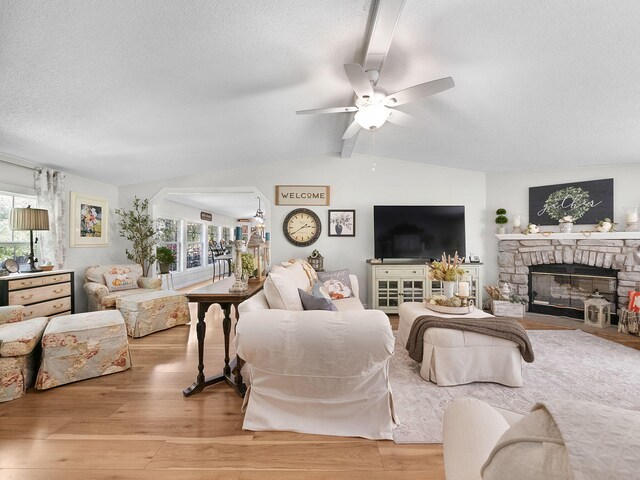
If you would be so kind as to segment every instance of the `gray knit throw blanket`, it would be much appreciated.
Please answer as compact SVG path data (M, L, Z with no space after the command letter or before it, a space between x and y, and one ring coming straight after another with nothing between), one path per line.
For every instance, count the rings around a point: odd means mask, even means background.
M473 332L509 340L517 344L523 359L530 364L534 361L534 353L528 336L525 330L515 318L459 318L446 318L428 315L417 317L411 328L406 347L410 357L419 363L423 361L423 337L428 328L442 328Z

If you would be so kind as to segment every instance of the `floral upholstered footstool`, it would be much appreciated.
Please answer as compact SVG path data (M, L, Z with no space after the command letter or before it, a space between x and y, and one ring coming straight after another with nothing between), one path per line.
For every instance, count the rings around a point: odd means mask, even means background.
M124 320L119 311L115 310L100 311L55 317L50 320L42 339L42 359L36 382L36 389L43 390L73 382L127 370L131 365L129 348Z
M172 290L159 290L125 297L117 299L117 307L124 318L128 335L135 338L142 337L158 331L189 323L190 319L190 313L186 296Z
M0 402L3 402L16 399L25 394L27 388L32 386L36 375L40 353L40 341L48 321L46 317L24 319L24 306L0 306Z

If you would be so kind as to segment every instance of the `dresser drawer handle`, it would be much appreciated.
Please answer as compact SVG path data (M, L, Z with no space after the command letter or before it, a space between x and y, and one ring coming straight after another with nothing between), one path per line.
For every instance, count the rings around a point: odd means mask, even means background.
M65 278L60 276L58 277L52 277L52 280L55 282L59 281L64 279Z
M30 286L34 283L31 281L21 281L20 284L22 286Z
M54 293L56 294L61 293L65 290L63 289L54 289L53 292Z
M24 316L27 317L28 317L32 316L34 312L31 310L29 311L24 312Z
M52 306L53 309L58 309L63 307L64 305L62 302L61 304L57 304Z
M414 269L413 273L416 274L417 273Z
M384 272L388 274L389 272L390 271L386 271Z
M34 295L32 294L28 294L30 295L23 295L20 297L22 300L26 300L31 299Z

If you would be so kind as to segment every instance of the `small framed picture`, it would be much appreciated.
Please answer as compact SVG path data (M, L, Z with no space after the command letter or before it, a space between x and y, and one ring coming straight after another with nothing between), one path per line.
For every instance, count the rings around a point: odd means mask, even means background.
M106 199L83 194L76 192L71 192L70 197L70 247L96 247L108 245L108 204Z
M329 210L328 213L329 231L328 236L351 237L355 237L355 210Z

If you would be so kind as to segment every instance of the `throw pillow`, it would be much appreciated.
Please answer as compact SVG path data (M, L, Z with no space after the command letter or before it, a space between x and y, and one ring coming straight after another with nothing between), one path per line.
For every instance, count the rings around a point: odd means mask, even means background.
M283 270L293 281L297 288L300 288L308 292L310 291L312 284L309 280L309 278L302 265L298 262L293 262L283 267L275 266L273 270L281 274Z
M354 296L349 276L349 270L347 269L328 272L318 272L318 276L319 280L327 291L331 299L334 300L352 297Z
M138 275L132 272L125 273L113 274L105 273L104 275L105 283L110 292L120 291L138 288L137 282L138 278Z
M337 311L337 307L335 305L330 299L322 297L318 297L308 293L301 289L298 289L298 291L304 310L318 310L333 311Z
M264 293L270 308L271 309L298 311L303 311L303 306L298 293L297 288L293 281L286 273L280 273L273 271L268 275L264 285Z
M328 292L324 286L319 280L315 280L311 289L310 293L316 297L320 298L321 297L328 299L330 299L330 296Z

